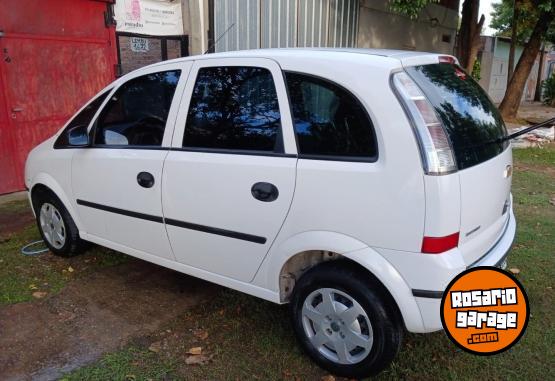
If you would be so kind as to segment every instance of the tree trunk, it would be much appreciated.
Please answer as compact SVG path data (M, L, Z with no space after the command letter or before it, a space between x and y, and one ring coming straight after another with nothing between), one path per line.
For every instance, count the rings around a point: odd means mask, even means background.
M534 101L538 102L542 100L542 81L543 67L545 55L545 49L543 45L540 49L540 59L539 63L537 79L535 93L534 97Z
M479 21L477 23L479 8L479 0L464 0L462 11L461 25L458 34L456 54L462 67L463 67L469 72L471 72L480 46L480 34L485 19L483 15L481 16Z
M474 63L477 58L478 52L481 45L481 31L485 20L485 16L481 15L479 22L475 25L471 39L470 45L470 49L468 53L467 62L465 68L468 73L471 73L473 69Z
M504 119L516 119L518 109L523 94L525 85L541 46L542 40L545 35L550 24L554 18L554 12L541 12L528 42L525 46L511 79L508 85L503 99L499 108Z
M514 71L514 67L515 49L517 41L517 35L518 13L519 13L518 8L519 4L518 0L514 0L513 5L513 18L511 28L511 39L510 46L508 64L507 87L509 83Z

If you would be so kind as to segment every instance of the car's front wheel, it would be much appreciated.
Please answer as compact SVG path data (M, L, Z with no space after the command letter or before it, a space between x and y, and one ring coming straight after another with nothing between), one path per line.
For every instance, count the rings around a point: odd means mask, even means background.
M314 361L323 368L339 376L354 378L360 378L375 374L388 366L398 352L401 344L403 329L395 309L389 304L383 293L367 275L341 260L327 263L316 267L305 274L296 285L291 305L294 329L301 345Z
M84 244L79 236L79 232L71 216L58 197L51 192L46 190L40 190L33 196L33 205L35 210L37 225L40 233L44 241L52 253L59 256L68 257L73 256L82 251Z

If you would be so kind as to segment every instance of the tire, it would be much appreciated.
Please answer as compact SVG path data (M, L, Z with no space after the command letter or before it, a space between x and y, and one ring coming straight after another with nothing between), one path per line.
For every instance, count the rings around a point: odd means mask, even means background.
M84 242L80 239L78 230L71 216L63 204L53 192L45 189L39 189L33 197L33 206L35 211L37 226L43 240L51 252L55 255L62 257L72 257L82 252L85 246ZM49 215L54 217L48 218Z
M336 375L349 378L361 378L376 374L388 366L398 353L402 342L403 328L401 316L394 302L381 283L367 273L359 269L348 261L339 260L322 264L310 270L301 277L294 290L291 305L291 314L295 333L302 348L319 366ZM334 301L325 305L324 300L330 300Z

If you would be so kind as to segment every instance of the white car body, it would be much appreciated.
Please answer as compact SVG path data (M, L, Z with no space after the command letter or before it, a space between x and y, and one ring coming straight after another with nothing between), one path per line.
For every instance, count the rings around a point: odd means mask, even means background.
M62 201L78 227L81 238L165 267L277 303L287 303L296 279L309 267L322 261L345 257L357 263L375 276L388 290L400 311L406 329L411 332L431 332L442 328L439 311L442 291L453 278L468 267L480 265L501 265L511 247L516 227L511 204L503 215L501 209L510 192L512 157L511 148L481 164L441 176L425 175L420 157L419 148L409 121L391 85L391 74L410 66L438 63L438 54L374 50L278 49L223 53L178 59L148 66L121 77L108 87L113 91L131 78L164 70L179 69L181 74L165 127L162 145L159 149L87 148L54 150L53 145L60 132L34 149L27 160L25 182L30 192L38 184L48 187ZM261 155L183 150L182 144L189 103L199 68L208 66L253 66L265 68L272 73L280 108L284 153L280 155ZM299 156L283 71L298 72L329 79L347 89L363 104L373 123L378 147L378 157L376 161L322 160ZM440 254L422 254L423 236L440 237L460 231L458 246ZM272 203L261 202L252 197L249 187L256 182L273 182L279 189L279 198ZM141 171L151 172L156 180L152 188L137 187L136 176ZM142 214L141 218L92 207L86 203Z

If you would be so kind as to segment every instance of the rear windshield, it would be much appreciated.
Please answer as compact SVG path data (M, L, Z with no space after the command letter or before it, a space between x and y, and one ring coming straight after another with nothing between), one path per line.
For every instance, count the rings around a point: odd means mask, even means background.
M464 169L483 162L501 153L508 145L508 141L492 143L498 139L506 137L507 133L504 123L499 112L480 85L476 82L459 67L453 64L441 63L406 68L407 72L423 91L431 103L444 126L451 142L459 169Z

